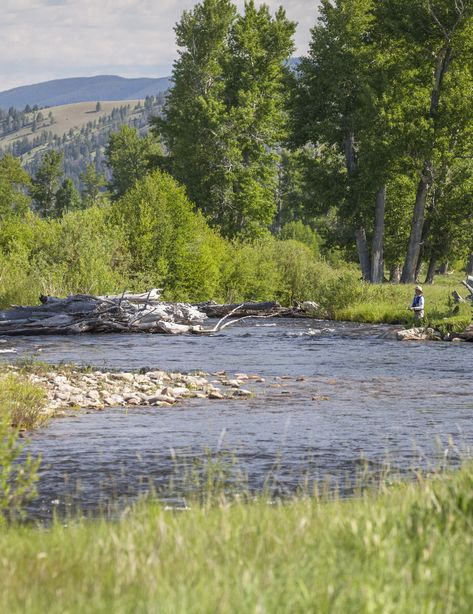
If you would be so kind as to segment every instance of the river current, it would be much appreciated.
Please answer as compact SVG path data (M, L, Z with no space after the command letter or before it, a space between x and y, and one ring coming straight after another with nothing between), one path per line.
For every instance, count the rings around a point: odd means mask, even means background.
M65 418L54 420L32 435L27 449L42 456L39 497L29 510L34 517L48 519L54 511L64 512L78 507L87 514L102 509L120 509L139 494L153 488L174 505L184 504L191 471L205 458L228 453L234 470L243 474L248 488L254 492L269 484L272 491L288 495L303 483L328 482L343 484L351 483L364 464L378 471L389 465L401 474L417 468L430 469L446 462L456 464L473 448L473 343L396 342L393 327L315 321L300 319L243 323L211 336L116 335L9 339L20 357L33 356L52 363L71 362L112 369L161 369L183 372L195 371L258 374L266 381L249 385L256 394L249 399L234 401L185 400L173 408L140 408L77 412Z

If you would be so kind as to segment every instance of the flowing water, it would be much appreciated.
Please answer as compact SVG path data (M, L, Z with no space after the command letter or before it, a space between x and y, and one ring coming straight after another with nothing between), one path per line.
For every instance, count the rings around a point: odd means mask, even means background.
M54 363L73 362L113 369L154 368L184 372L196 371L259 374L266 382L250 384L256 395L248 399L236 401L185 400L173 408L108 409L100 412L81 412L56 420L32 435L28 449L43 456L39 495L30 512L38 518L49 518L52 512L78 506L90 514L118 502L119 506L152 486L177 505L184 498L189 479L183 475L209 454L230 450L236 468L245 474L249 489L260 490L271 475L271 487L281 493L291 492L303 481L322 481L331 479L348 484L359 471L362 458L376 471L388 462L401 473L417 467L428 469L446 460L455 463L473 446L473 344L410 342L396 342L393 327L298 320L276 320L258 324L241 324L212 336L111 335L70 337L17 338L12 341L20 356L32 356Z

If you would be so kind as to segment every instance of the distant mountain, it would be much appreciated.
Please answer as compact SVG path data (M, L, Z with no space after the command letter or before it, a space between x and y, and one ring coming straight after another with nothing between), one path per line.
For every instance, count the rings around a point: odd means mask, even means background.
M159 78L125 78L117 76L104 75L91 77L59 79L32 85L19 87L0 93L0 108L7 109L11 108L24 109L26 105L44 107L56 106L83 102L136 100L143 99L147 96L154 96L167 90L170 86L171 82L169 77Z

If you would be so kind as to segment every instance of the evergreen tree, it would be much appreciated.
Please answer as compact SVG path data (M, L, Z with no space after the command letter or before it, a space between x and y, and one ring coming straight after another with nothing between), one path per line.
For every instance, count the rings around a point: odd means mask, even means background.
M65 178L55 195L55 212L58 217L62 216L64 213L81 208L81 199L78 191L73 182L70 178Z
M82 201L85 207L100 205L104 192L103 191L107 183L105 177L96 170L95 165L91 164L87 164L85 172L79 176L83 186L82 195Z
M39 214L44 217L53 217L57 214L56 199L56 195L60 186L60 181L63 173L62 166L63 157L61 153L53 150L46 153L43 157L40 165L32 181L30 193L34 201L34 205Z

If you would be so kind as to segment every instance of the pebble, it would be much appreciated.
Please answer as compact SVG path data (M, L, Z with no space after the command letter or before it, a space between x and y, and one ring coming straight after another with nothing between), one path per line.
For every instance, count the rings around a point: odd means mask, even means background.
M216 390L211 390L208 396L209 399L216 400L221 400L225 398L225 397L220 391Z
M200 372L192 375L177 373L168 373L158 370L146 372L107 372L97 371L85 373L65 367L63 371L29 375L30 381L46 389L48 401L44 411L45 415L60 415L65 410L78 407L96 410L101 410L106 407L140 406L171 407L181 399L190 398L219 400L253 396L253 391L240 388L245 381L251 380L265 382L260 376L237 373L232 379L228 378L225 371L219 371L213 375L221 378L210 381ZM227 394L214 384L227 386Z

